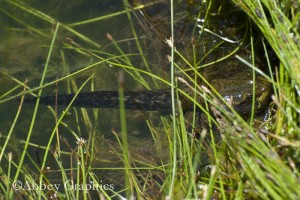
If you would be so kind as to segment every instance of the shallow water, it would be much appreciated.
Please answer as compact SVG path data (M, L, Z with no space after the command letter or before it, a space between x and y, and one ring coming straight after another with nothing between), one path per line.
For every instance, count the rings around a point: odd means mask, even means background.
M138 49L126 14L120 14L116 16L81 25L75 23L125 10L122 2L118 0L88 1L81 0L72 3L65 1L31 1L22 1L25 5L40 11L61 23L50 62L45 81L50 82L83 68L90 66L107 58L128 53L128 57L116 58L112 60L116 63L126 64L130 63L137 68L149 71ZM19 84L10 77L11 76L22 82L28 81L27 85L32 88L38 86L42 75L55 25L51 24L45 20L31 14L16 5L3 1L0 6L7 9L0 16L2 26L0 34L0 95L4 95L8 91ZM100 179L104 182L109 182L119 188L123 187L123 170L108 170L114 167L119 168L123 166L121 157L122 150L119 145L116 138L121 137L120 130L120 118L118 109L85 109L71 108L59 128L61 147L63 151L69 152L77 147L76 140L72 133L89 141L95 138L94 157L92 161L92 166ZM158 112L126 111L129 149L136 164L142 166L148 165L153 166L168 162L169 157L168 138L169 131L163 129L161 117ZM171 52L164 40L170 36L169 23L169 13L166 1L161 1L157 8L150 7L143 12L137 11L132 13L133 24L151 72L164 79L169 80L170 72L167 56ZM179 0L175 10L176 46L189 62L193 63L192 45L195 41L197 52L196 59L199 65L214 61L232 51L232 47L228 45L220 45L213 53L209 53L212 48L220 43L220 38L206 33L199 37L199 27L195 27L195 19L198 15L199 5L186 5ZM48 95L72 93L90 76L94 74L92 81L85 86L83 91L118 90L118 75L120 68L111 65L107 62L103 62L68 79L52 85L43 90L43 95ZM56 119L50 107L40 105L30 143L37 145L46 146L54 128ZM26 139L33 114L34 105L23 104L20 116L13 133L13 139L6 150L14 152L17 162L23 147L21 141ZM3 136L7 135L17 111L18 101L13 100L0 104L0 131ZM228 20L228 25L216 15L215 24L211 23L210 29L222 35L233 30L230 23L239 20L235 18ZM130 74L125 73L124 90L147 90L144 86L136 81ZM30 145L28 151L33 160L37 162L43 157L43 150ZM155 89L166 88L166 85L147 76L143 76L150 88ZM75 161L70 162L71 155L63 155L65 167L77 166ZM163 182L165 177L159 170L155 170L156 181ZM54 169L58 169L54 160L50 156L47 165ZM176 57L176 63L184 68L188 67L186 62ZM112 35L122 52L107 37L107 32ZM236 32L231 40L238 41L242 38L242 34ZM64 111L65 107L58 106L57 111L59 117ZM48 172L49 178L60 176L55 172ZM12 96L22 91L21 87L7 96ZM159 15L157 9L164 10ZM146 169L141 175L148 174ZM147 124L151 124L152 133ZM28 161L28 165L32 167L32 163Z
M49 64L45 82L50 82L83 68L98 62L107 57L121 54L107 38L107 33L111 34L125 54L140 54L135 44L132 33L126 14L122 14L106 19L83 25L72 26L71 24L93 18L115 13L124 10L122 2L118 0L112 1L73 1L72 3L64 1L18 1L16 5L2 0L1 7L6 10L0 13L0 17L2 26L0 30L0 96L4 95L3 99L23 91L22 86L5 96L5 94L19 84L11 78L12 77L21 82L27 81L27 85L32 88L38 86L42 75L54 29L54 25L22 9L17 5L22 5L42 12L53 19L58 20L61 24ZM85 110L71 108L59 129L61 146L61 150L69 152L78 146L72 132L87 140L96 137L95 157L92 164L93 168L105 167L110 168L123 166L119 157L110 153L114 150L119 153L123 152L118 147L115 134L120 132L119 110L115 109L89 109ZM156 149L149 129L146 120L150 120L156 127L160 127L160 117L158 113L135 111L128 111L126 115L130 150L136 159L149 164L160 163L160 159L166 159L168 151L164 148ZM49 94L74 92L90 75L95 74L92 81L82 91L101 90L118 90L118 73L120 69L104 62L67 80L43 89L43 95ZM50 107L40 105L38 111L34 127L28 150L28 154L37 165L43 158L44 150L36 146L46 146L50 136L55 126L55 117ZM22 152L24 143L28 133L33 114L34 105L24 104L13 132L12 137L5 152L13 151L14 161L18 162ZM166 56L156 56L161 53L152 49L164 51L162 47L155 47L153 35L146 34L147 30L137 30L137 34L141 37L142 47L149 58L157 58L148 64L156 74L167 77L165 70ZM2 136L7 136L17 111L20 102L14 100L0 104L0 131ZM121 170L94 170L98 177L118 187L122 185L119 181L123 174ZM125 74L125 89L136 90L146 89L136 82L130 75ZM142 69L146 69L140 55L129 56L130 63ZM70 163L70 155L62 156L66 169L70 166L77 166L76 162ZM57 169L57 165L50 155L46 164L53 169ZM38 173L30 160L26 159L25 164L32 168L33 172ZM149 77L145 77L151 87L162 87L160 83L155 86ZM53 178L54 183L58 174L48 171L48 178ZM57 112L59 117L64 111L65 107L58 107ZM67 25L79 34L71 32L62 26ZM133 15L134 26L139 27L138 21ZM85 36L90 41L85 41L80 35ZM165 44L161 38L156 43ZM102 58L93 56L93 52ZM73 48L81 48L77 51ZM3 145L4 140L0 140Z

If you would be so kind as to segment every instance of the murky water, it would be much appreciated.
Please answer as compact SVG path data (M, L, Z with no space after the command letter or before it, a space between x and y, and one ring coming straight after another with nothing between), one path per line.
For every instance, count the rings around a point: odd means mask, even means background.
M19 87L13 92L8 91L26 81L30 89L38 86L41 78L55 27L55 20L61 22L47 72L45 82L49 83L84 68L90 68L52 86L44 88L43 95L51 95L69 93L73 93L93 74L93 79L84 87L82 91L118 90L118 74L121 68L116 65L132 66L149 72L169 81L170 71L167 56L171 52L164 40L170 36L170 14L168 2L163 0L144 10L137 10L131 12L132 26L130 24L122 1L116 0L89 1L81 0L72 2L66 1L42 1L32 0L12 3L14 1L2 1L0 5L2 9L0 13L1 26L0 33L0 90L1 100L14 95L22 91L24 87ZM91 162L99 178L116 186L122 188L123 184L123 170L109 170L123 167L121 156L122 150L116 138L120 138L120 115L118 109L85 109L71 108L59 127L60 141L62 151L70 152L77 147L76 140L74 134L90 142L95 137L94 156ZM168 141L168 130L163 129L161 115L157 112L127 111L126 114L129 149L136 165L153 167L162 163L168 163L169 156ZM198 16L200 8L205 9L192 0L187 6L186 2L178 1L175 8L176 46L188 62L200 65L219 59L233 50L232 45L224 45L219 43L223 40L209 33L204 37L198 37L200 28L195 26L197 17L201 20L205 15ZM28 152L32 159L38 163L44 154L43 150L36 145L46 146L55 126L56 118L52 108L40 105L37 116ZM13 151L16 163L23 149L23 142L27 136L32 118L34 105L24 104L22 110L6 152ZM224 16L215 15L209 29L220 35L235 35L228 39L234 43L241 40L244 34L237 29L231 28L232 23L238 23L238 27L243 27L242 20L235 17L223 19ZM4 139L8 134L20 103L14 99L0 104L0 131ZM137 80L138 75L131 76L129 71L125 76L124 90L147 90ZM167 88L165 84L146 75L142 75L149 87L153 89ZM62 155L66 168L76 166L76 162L71 160L71 155ZM153 176L156 181L162 183L165 177L156 170ZM58 169L55 162L50 156L47 165L53 169ZM176 57L177 64L184 68L188 67L186 62ZM49 177L53 178L59 176L55 171L48 171ZM58 106L57 111L58 118L63 112L65 107ZM132 25L140 43L138 48L133 32ZM141 170L139 176L147 175L148 170ZM192 47L195 43L197 55L193 55ZM153 187L151 192L158 193L159 188ZM30 14L34 11L39 11L34 15ZM26 164L33 166L29 160ZM107 32L111 35L113 39L109 38ZM112 63L102 60L109 59ZM54 147L57 142L51 142ZM140 5L138 0L135 5ZM198 24L203 24L199 19Z
M125 54L130 54L127 61L122 58L125 63L129 62L141 69L147 70L136 45L126 13L121 14L94 22L81 25L76 25L75 23L119 12L125 12L123 2L118 0L110 1L75 1L71 3L64 1L25 1L13 3L6 1L1 2L2 11L0 15L1 22L0 37L0 95L3 95L20 84L15 81L23 82L27 81L27 85L32 88L38 87L46 60L55 26L47 21L58 20L61 24L49 64L45 82L47 83L58 79L78 70L94 64L110 57ZM63 124L59 127L61 150L69 152L77 147L76 140L72 133L87 140L96 137L95 153L92 166L96 168L102 167L111 168L124 166L116 153L121 151L114 135L120 132L119 110L115 109L71 109L63 120ZM136 159L153 165L159 163L162 158L167 159L168 150L164 147L157 149L147 123L149 119L156 127L161 127L159 113L144 113L140 111L127 111L129 146L130 150ZM102 62L88 70L44 89L43 95L59 93L73 93L91 74L95 74L93 80L82 91L100 90L118 90L118 67L113 67L106 62ZM147 56L149 66L154 73L165 78L167 77L167 61L166 57L168 49L164 47L163 38L156 36L153 30L149 30L149 24L143 29L136 29L141 42L141 47ZM28 151L32 161L38 163L43 158L44 152L39 146L46 146L50 136L55 126L55 116L50 107L40 106L37 115ZM5 152L13 151L14 160L18 163L32 119L34 105L24 104L13 132L12 137ZM2 137L6 137L10 129L20 103L16 99L0 104L0 130ZM95 170L98 177L113 184L117 187L121 187L120 177L124 174L121 170ZM130 75L126 74L125 79L125 89L135 90L146 89L136 82ZM139 11L135 11L136 16L132 15L135 28L139 28L141 22ZM70 155L62 156L66 168L70 166L76 166L76 162L70 164ZM151 88L163 87L161 83L155 84L151 78L145 77ZM57 169L57 165L53 162L53 158L49 157L47 164L53 170ZM12 96L22 91L24 87L20 87L4 97ZM110 33L118 46L114 45L107 37L107 33ZM65 107L58 107L58 117L64 112ZM31 14L32 10L42 12L41 16ZM47 176L55 178L57 174L49 171ZM25 165L32 166L31 161L25 161ZM121 59L116 57L115 62L120 63ZM1 139L2 145L5 140ZM117 49L122 49L122 53ZM27 12L24 8L28 8ZM53 142L53 146L57 143Z

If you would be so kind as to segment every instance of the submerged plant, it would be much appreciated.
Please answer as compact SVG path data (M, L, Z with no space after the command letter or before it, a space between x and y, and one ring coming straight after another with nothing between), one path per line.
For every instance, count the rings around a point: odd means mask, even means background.
M172 199L195 198L234 198L293 199L299 196L297 188L298 173L299 87L299 31L297 27L299 20L299 8L291 2L278 4L266 0L261 2L237 1L237 8L227 1L210 1L201 4L195 1L177 2L158 1L145 4L139 1L119 3L122 9L87 19L71 21L55 14L55 10L45 11L22 1L9 0L0 2L2 7L17 10L20 15L1 8L1 14L15 22L6 31L27 37L25 44L32 38L44 42L35 46L48 51L48 55L32 54L33 62L26 58L26 68L38 72L44 70L42 77L29 76L30 80L24 84L18 70L10 72L11 59L5 70L0 73L11 87L5 88L0 100L1 106L7 104L16 105L15 99L21 99L19 109L12 111L14 119L9 127L8 131L2 130L4 142L1 146L0 160L3 177L0 184L1 192L6 198L45 198L87 199L95 197L102 199L118 198L158 199L166 197ZM149 89L168 92L168 101L163 103L170 104L171 118L166 113L129 111L125 106L127 88L145 91ZM119 94L118 110L72 108L84 91L114 90ZM43 107L43 94L57 93L57 88L73 94L65 107ZM263 112L268 105L272 87L274 95L265 119L258 124L256 115ZM30 95L38 96L34 108L22 101ZM93 28L96 24L107 30L101 32L103 39L99 39ZM116 20L122 21L114 26L106 25L105 20ZM237 13L241 16L241 8L249 17L236 20ZM98 4L112 8L113 3L106 1ZM170 11L160 15L154 12L159 9ZM54 6L68 9L63 2ZM17 133L24 133L24 139L20 140ZM273 57L279 57L279 66L271 66L278 63ZM269 53L271 48L277 56ZM54 104L60 96L56 94ZM25 48L17 43L15 47ZM30 112L31 120L26 121ZM60 74L56 79L52 74ZM0 52L6 50L0 46ZM16 143L20 148L12 147ZM94 30L94 35L87 32ZM239 92L241 88L248 91Z

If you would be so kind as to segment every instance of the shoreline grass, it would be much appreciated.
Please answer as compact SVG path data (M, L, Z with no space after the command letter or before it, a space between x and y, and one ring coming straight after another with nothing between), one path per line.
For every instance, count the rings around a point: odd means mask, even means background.
M32 142L33 127L38 123L35 118L40 106L37 101L27 138L19 143L24 145L20 158L15 158L8 150L16 137L15 124L21 123L19 115L23 113L18 109L8 134L3 134L6 142L0 148L0 170L4 173L0 183L0 194L7 199L16 198L46 199L52 197L60 199L90 199L96 196L100 199L125 198L151 199L155 198L168 199L198 198L205 199L217 198L228 199L296 199L300 194L297 185L299 177L299 122L300 50L298 45L300 38L297 26L300 14L299 8L292 3L276 5L273 1L264 0L260 2L245 0L235 2L253 21L278 56L280 64L273 73L265 42L263 46L270 72L270 77L255 67L254 63L248 63L242 57L238 58L249 66L252 70L268 79L274 88L272 99L277 108L275 115L271 114L266 122L271 128L253 127L254 116L250 118L250 123L233 110L229 113L225 106L230 107L207 81L206 86L196 84L201 79L206 80L196 69L207 66L197 62L196 47L192 45L194 55L191 61L175 47L174 39L175 30L172 23L171 40L166 40L171 48L171 81L152 73L147 60L133 23L131 12L149 5L137 5L129 9L128 2L124 0L124 10L99 17L68 24L60 23L50 16L20 1L5 1L1 3L20 9L24 12L53 25L56 25L40 85L35 88L27 88L25 92L15 92L26 85L7 72L0 72L17 85L1 95L0 102L1 106L23 96L37 92L40 97L43 89L63 81L69 81L68 90L77 94L90 83L93 91L95 82L93 74L80 83L70 79L104 63L108 65L126 72L135 80L138 86L142 85L146 88L155 88L161 83L172 89L173 105L172 119L165 117L160 118L158 127L147 121L152 136L151 143L156 148L144 147L139 143L133 143L128 131L128 127L122 94L124 90L122 79L118 87L120 95L120 115L121 131L112 130L112 138L107 139L103 136L96 136L102 131L99 122L102 113L98 110L71 109L71 104L60 113L50 108L56 122L46 146L40 146ZM130 23L133 39L137 48L137 54L127 53L121 43L111 37L110 41L117 53L112 53L99 50L101 44L73 29L79 25L98 22L121 14L126 15ZM47 83L44 82L52 51L56 48L54 44L61 29L68 31L95 48L84 48L84 44L74 42L64 43L63 50L70 49L80 55L89 56L95 60L84 68ZM190 131L187 126L187 117L183 112L181 102L177 102L178 96L182 96L194 104L191 122L192 126ZM41 37L49 36L18 18L12 17L6 10L2 12ZM198 130L196 108L202 110L203 115L207 118L207 126ZM27 149L33 145L44 155L40 166ZM19 180L33 185L37 189L29 190L16 190L14 183ZM135 57L139 57L145 68L137 68L132 61ZM75 114L75 123L65 121L69 110ZM74 142L63 140L62 130L66 131L74 140ZM183 89L176 89L180 83L191 89L192 94L187 94ZM215 1L209 1L208 10L216 7ZM175 21L173 17L173 3L171 0L171 22ZM182 76L175 78L175 70L181 71ZM180 64L174 60L176 54L182 60ZM196 100L198 96L204 99L203 105ZM92 183L96 190L91 190L86 186ZM55 188L56 184L65 184L64 187ZM194 71L194 76L190 76L186 71ZM183 62L187 65L187 69L181 66ZM102 173L114 175L105 177ZM148 84L147 80L152 80L152 85ZM252 58L255 53L252 47ZM209 17L207 12L205 19ZM60 181L54 178L58 176ZM252 116L254 111L252 106Z

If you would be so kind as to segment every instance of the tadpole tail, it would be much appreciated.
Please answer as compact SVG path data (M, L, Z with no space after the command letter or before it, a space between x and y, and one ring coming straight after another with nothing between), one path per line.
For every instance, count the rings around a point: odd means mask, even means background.
M160 111L163 112L170 113L172 108L171 93L167 91L124 91L124 98L125 108L128 110ZM97 91L93 92L89 92L79 93L73 102L71 106L77 107L94 108L119 108L119 96L118 91ZM74 98L76 94L63 94L65 95L51 96L44 96L40 97L40 104L49 105L53 106L56 104L59 106L65 106L69 105ZM36 103L36 98L25 98L23 103Z

